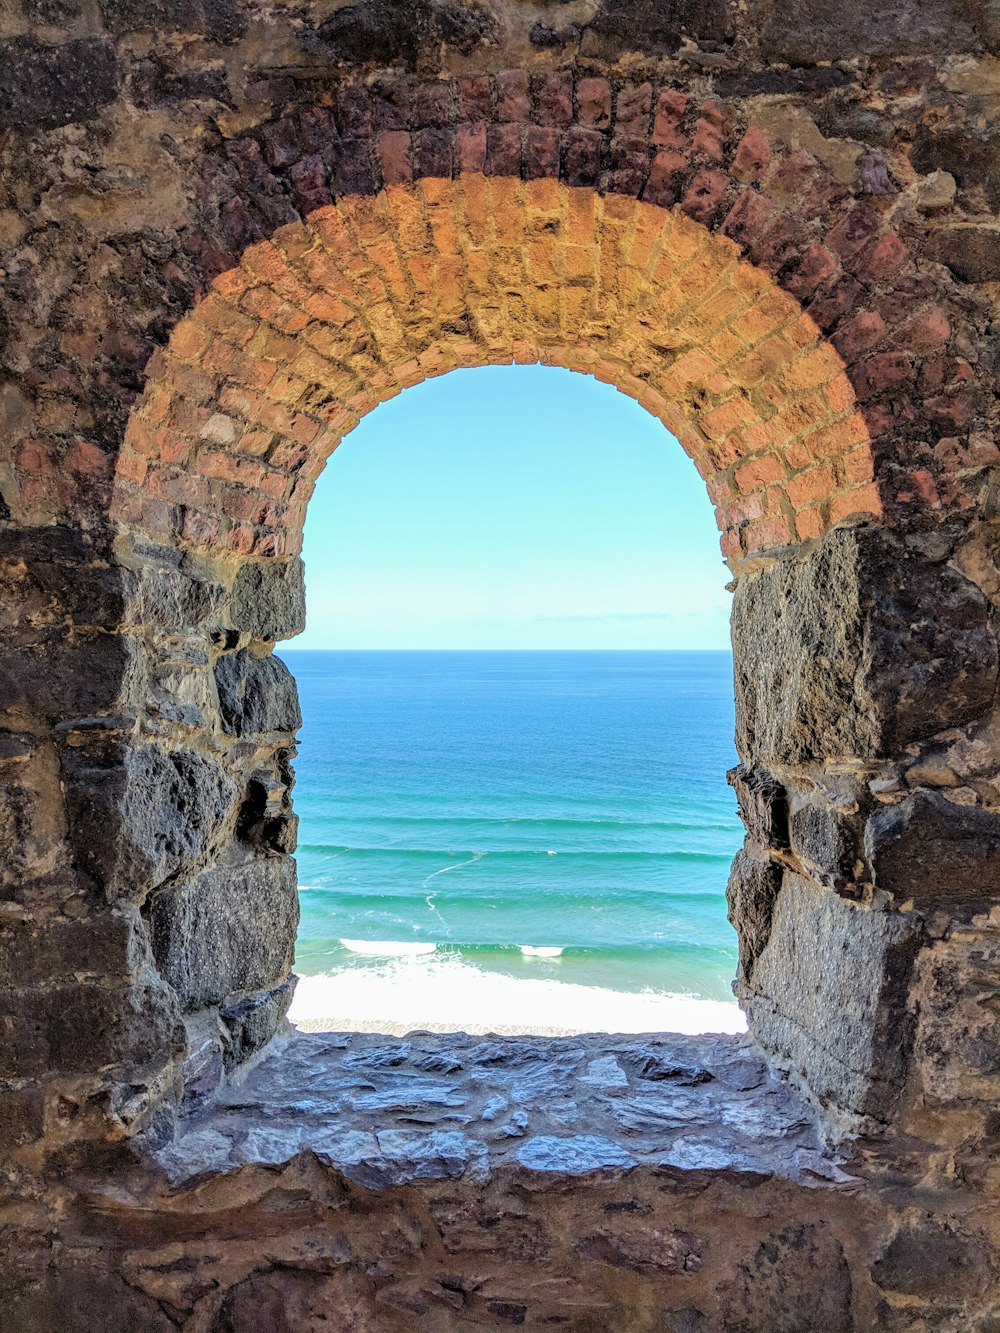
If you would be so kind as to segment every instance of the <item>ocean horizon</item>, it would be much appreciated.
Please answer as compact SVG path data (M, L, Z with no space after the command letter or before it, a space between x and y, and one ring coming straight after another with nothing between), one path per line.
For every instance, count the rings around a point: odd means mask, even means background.
M730 991L737 958L736 937L726 919L725 884L743 833L725 771L734 764L731 654L723 650L280 649L298 682L303 718L295 795L300 820L298 862L302 914L295 962L300 982L291 1016L300 1025L400 1031L415 1027L518 1031L741 1030L744 1021Z

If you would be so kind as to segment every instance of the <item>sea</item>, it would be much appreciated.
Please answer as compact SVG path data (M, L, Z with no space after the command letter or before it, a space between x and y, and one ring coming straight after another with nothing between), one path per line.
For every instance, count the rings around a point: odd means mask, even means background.
M723 651L306 651L280 650L297 680L303 714L294 801L300 819L298 859L301 912L296 958L299 986L291 1017L304 1026L396 1031L425 1028L477 1031L738 1031L744 1024L731 990L737 960L736 937L726 918L725 888L729 866L743 836L726 772L734 763L732 657Z

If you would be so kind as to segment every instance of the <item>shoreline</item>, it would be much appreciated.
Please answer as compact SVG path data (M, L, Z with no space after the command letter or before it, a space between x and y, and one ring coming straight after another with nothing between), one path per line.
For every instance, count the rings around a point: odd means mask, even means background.
M624 992L549 979L517 978L467 967L430 967L410 958L377 968L353 968L334 973L300 977L287 1020L304 1032L360 1032L402 1036L414 1031L461 1032L472 1034L563 1036L602 1032L628 1034L670 1032L691 1035L745 1032L746 1019L736 1003L705 999L690 995L658 992Z

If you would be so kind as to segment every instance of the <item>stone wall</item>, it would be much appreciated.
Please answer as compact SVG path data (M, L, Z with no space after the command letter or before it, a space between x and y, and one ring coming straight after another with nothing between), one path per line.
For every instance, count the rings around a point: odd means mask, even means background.
M995 308L1000 282L997 15L989 0L905 0L885 13L824 4L503 0L276 4L23 0L0 15L0 569L5 637L0 648L0 1144L5 1155L6 1275L23 1266L15 1317L21 1327L173 1326L247 1328L262 1307L274 1326L312 1327L326 1307L347 1327L393 1327L376 1287L434 1327L567 1318L577 1328L656 1327L659 1300L677 1328L991 1328L999 1245L989 1210L997 1150L997 869L1000 853L996 608L1000 590ZM545 1282L570 1288L589 1261L642 1274L585 1305L467 1294L485 1233L496 1232L498 1264L520 1250L503 1217L545 1230L566 1205L512 1163L503 1203L482 1214L474 1171L457 1187L468 1213L449 1286L439 1218L426 1271L415 1239L395 1287L364 1264L341 1276L325 1236L322 1259L243 1257L262 1216L236 1165L205 1162L219 1269L200 1257L197 1278L231 1294L213 1302L141 1281L114 1228L145 1216L152 1249L183 1230L149 1153L169 1151L278 1031L293 988L296 689L272 647L304 624L299 538L312 483L344 433L387 396L458 365L546 360L601 376L636 398L675 433L707 482L734 577L738 767L731 776L748 834L728 888L742 953L737 986L758 1050L804 1099L816 1138L842 1142L868 1232L853 1248L832 1192L811 1203L804 1183L758 1210L752 1171L707 1195L719 1281L692 1286L688 1305L657 1258L628 1248L680 1233L675 1200L701 1191L711 1154L673 1165L672 1201L628 1172L600 1184L605 1212L647 1218L627 1243L604 1223L544 1251ZM350 1204L350 1236L411 1234L428 1203L387 1195ZM296 1160L283 1168L275 1208L328 1209L336 1176ZM808 1304L819 1273L840 1293L829 1308ZM750 1290L787 1293L779 1324ZM360 1132L341 1108L337 1133Z

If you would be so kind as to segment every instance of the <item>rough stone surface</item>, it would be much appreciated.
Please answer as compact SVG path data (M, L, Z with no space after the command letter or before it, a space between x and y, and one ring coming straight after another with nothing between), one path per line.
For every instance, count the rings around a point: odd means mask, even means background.
M1000 880L1000 816L978 808L958 805L937 792L918 791L899 804L875 811L868 823L864 840L876 887L894 895L898 901L912 900L919 909L930 910L941 904L970 911L986 911L995 900L995 886Z
M302 562L298 560L279 564L248 563L242 566L237 575L229 608L232 622L237 629L265 642L293 637L305 627L305 594Z
M859 907L801 877L786 872L772 911L767 942L756 957L749 980L741 982L740 993L757 1038L784 1060L820 1102L877 1122L888 1122L904 1083L912 1021L904 1011L909 972L920 941L918 923L905 915Z
M734 601L733 634L741 649L736 667L737 745L743 755L764 764L791 764L856 755L865 759L889 755L910 742L983 714L993 701L997 677L997 645L987 600L977 587L950 567L928 562L898 546L877 529L834 530L815 550L783 560L739 584Z
M184 1009L192 1012L223 1001L234 992L256 991L285 979L290 971L298 908L294 863L288 857L254 862L246 866L208 871L192 882L176 888L165 888L154 895L149 906L153 952L160 972L176 993Z
M221 716L226 730L239 737L271 732L289 733L297 731L302 721L295 683L287 667L280 659L272 655L259 659L244 650L223 656L216 665L215 674Z

